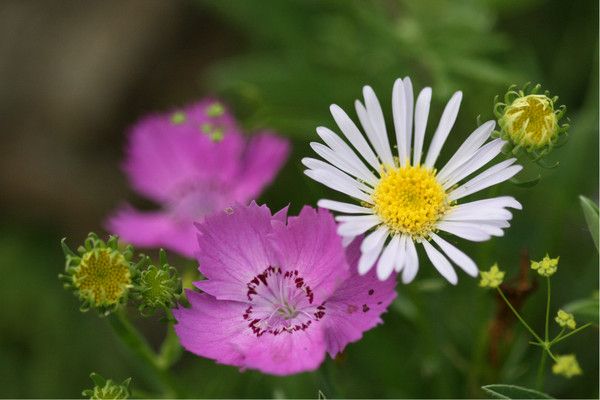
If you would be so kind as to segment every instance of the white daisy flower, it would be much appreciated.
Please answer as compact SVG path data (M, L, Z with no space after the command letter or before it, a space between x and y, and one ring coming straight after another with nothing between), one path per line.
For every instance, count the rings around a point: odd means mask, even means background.
M361 256L358 267L361 274L365 274L376 264L378 278L385 281L394 271L401 272L403 283L411 282L417 274L419 264L416 247L421 246L436 269L452 284L456 284L458 279L451 261L471 276L477 276L479 270L472 259L440 236L443 232L471 241L485 241L494 236L502 236L512 216L508 208L522 209L521 204L512 197L504 196L460 203L465 197L511 178L523 168L512 158L498 163L475 175L475 173L499 154L505 142L499 138L486 143L495 126L494 120L484 123L471 134L442 168L436 169L436 161L457 117L462 95L460 91L454 93L445 108L426 153L423 150L432 90L428 87L420 92L414 105L412 84L409 77L395 80L392 96L392 108L396 143L395 150L390 144L381 106L372 88L368 86L363 87L364 104L357 100L354 105L365 135L338 105L331 105L330 110L342 133L354 149L336 133L324 127L318 127L316 131L325 144L314 142L310 145L324 161L312 158L304 158L305 174L317 181L354 199L355 204L323 199L318 202L318 206L342 213L335 218L340 222L338 232L347 244L356 236L369 232L361 245Z

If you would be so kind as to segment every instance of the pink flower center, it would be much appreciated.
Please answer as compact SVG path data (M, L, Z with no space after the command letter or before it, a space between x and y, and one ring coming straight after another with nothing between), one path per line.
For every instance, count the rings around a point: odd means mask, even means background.
M268 333L275 335L286 332L290 334L297 331L305 330L314 322L320 320L325 314L326 309L324 303L317 306L313 304L314 298L314 293L301 276L297 270L284 272L278 267L269 266L263 273L256 275L247 285L247 296L250 303L242 317L248 321L248 327L258 336Z

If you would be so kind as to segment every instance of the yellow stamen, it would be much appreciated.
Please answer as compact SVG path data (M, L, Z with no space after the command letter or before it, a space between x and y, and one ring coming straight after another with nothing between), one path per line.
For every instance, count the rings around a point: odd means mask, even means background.
M95 306L108 306L117 304L131 285L131 276L127 261L121 253L105 248L89 252L83 255L82 260L73 276L73 280L74 284L78 289L82 297L87 299Z
M513 103L507 107L503 117L499 122L508 133L514 142L526 147L532 147L539 148L549 144L558 133L558 120L551 99L544 95L529 95L515 99Z
M421 166L412 166L408 165L400 168L387 168L384 173L372 196L374 203L374 210L392 232L399 233L404 233L414 237L425 237L435 228L435 224L446 211L448 207L446 192L435 177L435 171Z

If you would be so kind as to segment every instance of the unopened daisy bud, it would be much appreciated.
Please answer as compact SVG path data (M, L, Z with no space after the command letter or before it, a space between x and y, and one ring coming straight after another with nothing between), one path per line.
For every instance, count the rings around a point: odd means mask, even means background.
M581 375L582 371L574 354L569 355L558 356L556 361L552 368L553 373L557 375L561 375L567 378L570 378L577 375Z
M494 264L489 271L481 271L481 279L478 286L482 287L497 288L503 281L506 272L500 270L497 264Z
M556 272L559 260L559 257L555 258L550 258L547 253L546 255L542 260L538 261L531 261L531 268L537 271L539 275L547 277L551 276Z
M559 310L556 317L555 316L555 320L562 328L566 327L572 330L576 328L576 322L574 318L574 315L567 312L563 310Z
M135 280L136 282L133 291L133 297L140 302L139 310L142 314L149 315L159 308L173 308L182 292L182 285L176 269L168 264L166 257L166 253L161 248L158 266L150 264L150 260L146 258L150 265L137 276Z
M119 384L114 383L111 379L107 380L97 373L92 373L90 376L95 385L92 389L83 390L82 395L91 399L128 399L130 395L129 386L131 379L130 377Z
M521 89L517 89L516 85L510 86L501 103L497 95L495 101L494 112L498 120L500 131L495 133L495 137L500 137L510 143L513 154L517 154L521 148L538 159L549 153L558 142L560 136L568 130L568 124L560 125L559 121L564 115L567 107L563 105L557 107L556 102L559 100L557 96L551 97L548 91L541 92L541 85L536 85L532 88L528 88L528 83Z
M133 253L133 249L130 245L123 249L119 249L117 237L111 235L106 243L94 233L90 233L82 246L78 248L77 253L73 252L65 243L65 239L60 241L66 258L65 273L58 276L63 281L65 288L72 289L81 301L81 311L86 311L90 308L96 308L101 314L106 315L115 310L118 306L126 301L128 292L132 285L132 271L131 260Z

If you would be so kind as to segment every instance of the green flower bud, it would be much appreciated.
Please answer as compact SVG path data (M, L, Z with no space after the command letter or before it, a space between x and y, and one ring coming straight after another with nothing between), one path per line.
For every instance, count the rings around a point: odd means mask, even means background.
M553 373L557 375L561 375L567 378L570 378L577 375L581 375L582 371L574 354L569 355L558 356L556 361L552 368Z
M225 112L225 108L222 104L218 102L214 102L207 107L206 111L206 115L209 117L214 117L214 118L222 116Z
M489 271L481 271L481 279L479 285L481 287L498 288L503 281L506 272L500 270L497 264L494 264Z
M166 253L161 249L159 255L159 266L151 264L151 260L146 256L146 263L147 267L136 276L134 288L132 292L133 298L140 302L139 311L144 315L149 315L159 308L173 308L180 296L182 291L182 285L176 269L168 264L166 257Z
M557 270L558 263L559 261L559 257L555 258L550 258L547 253L546 255L542 260L538 261L531 261L531 268L537 271L539 275L546 277L552 276Z
M559 310L556 317L555 316L555 320L562 328L566 327L572 330L576 328L576 322L573 314L567 313L567 312L563 310Z
M82 246L77 249L78 255L68 247L63 239L61 243L66 259L65 273L58 276L64 283L65 288L72 290L81 301L81 311L86 311L90 308L96 308L101 314L106 315L115 310L118 306L126 301L128 292L132 285L133 269L131 263L133 248L129 245L123 250L118 248L118 239L114 236L110 236L107 242L102 241L96 234L90 233Z
M128 399L130 395L129 386L131 378L125 379L122 383L118 384L109 379L107 380L97 373L93 373L89 375L95 385L92 389L83 390L82 395L94 400L107 399Z
M504 102L499 102L499 95L495 99L494 112L498 122L500 130L494 132L493 137L500 137L508 142L508 151L516 155L522 150L538 161L558 145L561 137L566 138L566 133L569 127L567 123L560 126L559 122L566 112L566 105L556 106L558 96L550 97L549 91L539 94L542 88L539 84L528 90L529 83L518 91L516 85L512 85L504 96Z

